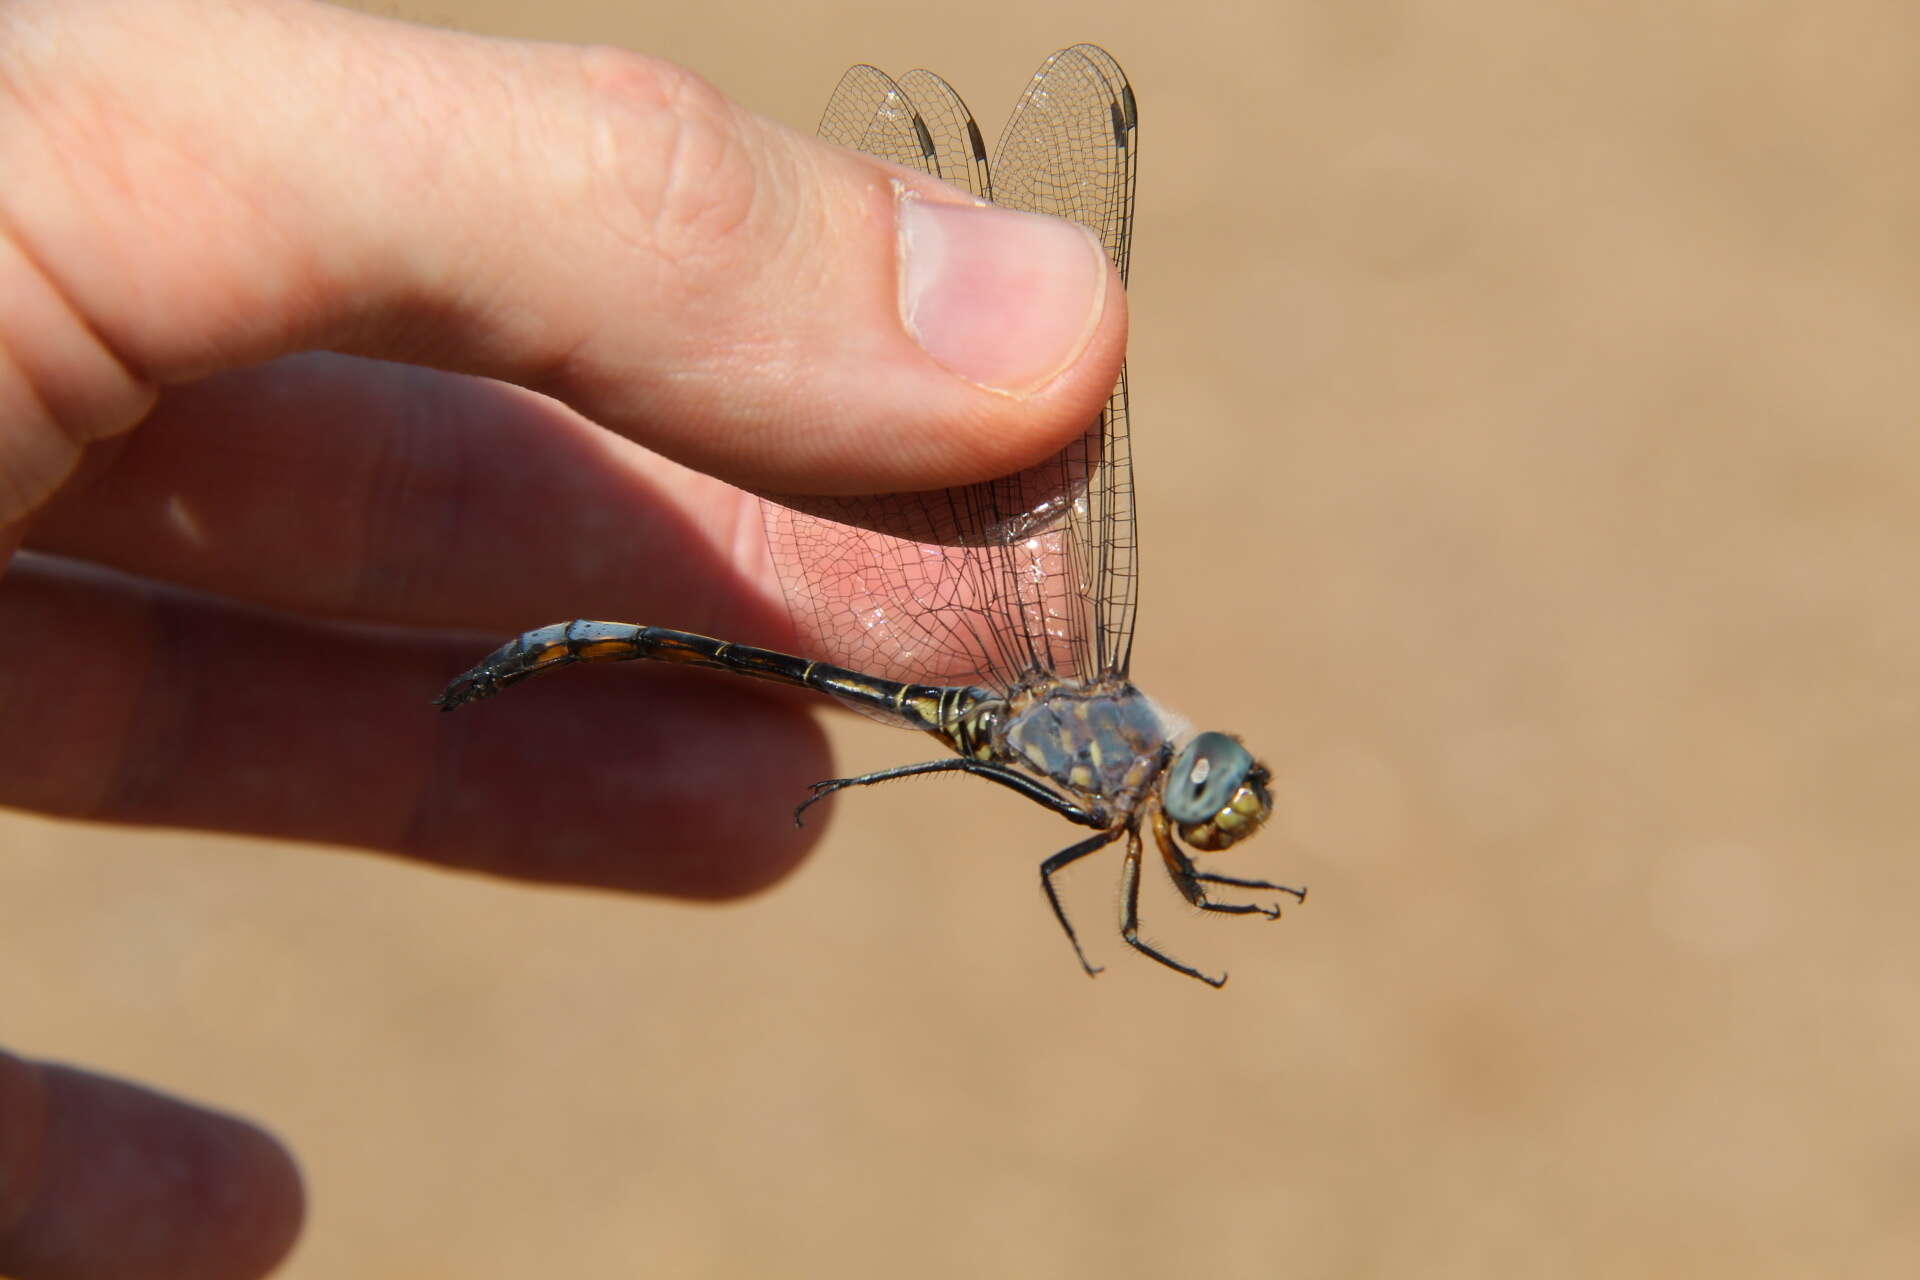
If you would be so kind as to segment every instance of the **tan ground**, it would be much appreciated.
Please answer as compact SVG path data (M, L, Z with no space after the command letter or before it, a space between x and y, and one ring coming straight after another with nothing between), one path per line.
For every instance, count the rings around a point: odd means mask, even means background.
M991 134L1040 56L1077 38L1104 42L1130 70L1144 104L1133 362L1147 582L1136 674L1159 698L1262 747L1280 778L1282 818L1236 865L1312 885L1312 901L1279 925L1197 920L1160 900L1158 937L1235 975L1218 995L1134 959L1096 926L1103 978L1081 977L1034 889L1034 863L1071 832L1014 798L957 785L889 788L841 805L833 838L797 878L761 899L727 909L516 888L308 848L6 820L0 999L9 1044L125 1074L263 1118L300 1150L312 1186L312 1222L288 1277L368 1280L550 1276L1888 1276L1920 1274L1920 777L1920 250L1920 10L1859 0L1811 6L1282 3L1233 7L989 0L944 6L555 4L536 20L519 6L443 0L400 11L481 31L624 43L687 62L757 109L808 127L844 63L933 64L970 96ZM910 740L855 722L838 730L852 768L910 759ZM1083 916L1113 904L1109 862L1073 882Z

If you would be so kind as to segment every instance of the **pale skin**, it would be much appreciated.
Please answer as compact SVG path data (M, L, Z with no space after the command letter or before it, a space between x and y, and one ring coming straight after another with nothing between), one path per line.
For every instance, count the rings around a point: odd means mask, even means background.
M0 553L0 804L60 818L242 832L367 850L514 877L711 899L765 887L800 859L820 827L794 828L788 806L727 803L744 771L768 794L794 796L834 771L810 711L791 699L728 680L557 681L511 708L512 733L473 735L427 705L443 682L501 636L564 616L627 617L786 648L796 641L762 557L753 491L805 494L919 489L998 475L1047 455L1091 421L1118 372L1126 327L1119 286L1055 236L1056 262L1013 233L947 257L987 265L904 321L901 203L956 204L958 194L750 115L686 71L630 53L488 40L390 23L297 0L0 0ZM254 1125L85 1071L0 1054L0 1273L29 1280L97 1276L230 1280L266 1274L298 1233L303 1195L291 1156ZM591 760L522 748L562 738L611 744ZM196 1176L154 1183L146 1159L189 1163ZM652 752L627 729L644 721L672 753Z

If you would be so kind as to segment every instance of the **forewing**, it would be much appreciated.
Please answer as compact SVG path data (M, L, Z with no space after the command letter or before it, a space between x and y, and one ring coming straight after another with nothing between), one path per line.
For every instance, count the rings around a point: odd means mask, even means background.
M994 199L1007 206L1064 217L1092 228L1126 280L1134 209L1137 112L1132 90L1118 63L1100 47L1083 43L1054 53L1037 71L1008 122L993 158Z
M932 142L937 165L933 171L944 180L981 198L991 199L987 151L977 124L962 99L942 77L921 68L903 75L897 83L916 108Z
M875 67L863 64L850 67L837 85L823 113L818 132L826 140L905 166L937 174L936 144L929 130L907 95L893 79Z
M1016 476L928 493L807 499L805 512L770 503L765 511L770 545L798 626L818 655L874 675L917 682L1008 687L1043 674L1083 680L1126 670L1135 597L1133 514L1124 374L1103 414L1073 446ZM1014 207L1064 216L1092 227L1125 277L1131 230L1135 114L1131 92L1113 59L1090 45L1058 52L1037 72L1010 121L990 171L967 109L939 77L916 71L897 84L870 68L855 68L836 91L821 128L828 138L950 178L974 174L972 190Z
M1060 216L1093 228L1125 282L1129 270L1136 183L1137 108L1129 82L1115 60L1097 45L1081 44L1057 52L1038 70L1005 129L993 160L996 200L1011 207ZM1082 657L1102 674L1126 675L1137 606L1136 532L1126 378L1124 367L1104 412L1083 437L1050 464L1080 487L1065 508L1060 541L1069 583L1060 595L1083 611L1072 630L1086 637L1091 652Z

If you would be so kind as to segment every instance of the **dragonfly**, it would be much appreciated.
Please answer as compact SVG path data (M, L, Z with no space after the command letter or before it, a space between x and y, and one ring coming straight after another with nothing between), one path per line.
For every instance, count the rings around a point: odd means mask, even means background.
M1062 870L1123 842L1120 934L1132 949L1215 988L1227 980L1176 959L1140 935L1140 885L1148 838L1178 892L1199 911L1279 919L1281 899L1226 901L1215 894L1306 896L1304 889L1200 869L1194 855L1223 851L1256 832L1272 813L1271 774L1234 735L1188 731L1129 680L1139 585L1125 367L1101 414L1073 444L1018 475L926 493L762 501L768 544L797 628L821 650L809 659L657 626L579 619L522 633L452 681L436 702L445 711L478 701L536 674L576 663L646 660L702 667L815 691L890 724L932 735L951 755L814 784L794 815L833 792L911 777L960 773L994 782L1093 832L1040 863L1043 894L1085 972L1096 974L1054 883ZM1136 183L1137 103L1126 75L1104 49L1084 43L1053 53L1034 75L1006 125L990 165L981 132L960 96L938 75L917 69L896 80L870 65L850 68L831 97L819 129L825 139L940 178L987 202L1067 218L1094 230L1124 281L1129 268Z

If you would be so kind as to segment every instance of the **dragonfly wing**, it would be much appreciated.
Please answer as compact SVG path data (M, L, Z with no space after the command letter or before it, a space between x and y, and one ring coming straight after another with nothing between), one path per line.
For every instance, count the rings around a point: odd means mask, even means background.
M818 132L825 140L910 168L937 174L936 143L923 119L900 85L878 68L864 64L850 67L837 85L823 113Z
M932 142L937 163L936 175L982 199L991 199L987 151L980 130L963 100L943 78L925 69L916 69L899 78L899 86L917 108Z
M804 510L769 503L766 512L770 546L799 629L816 651L840 664L895 680L1008 687L1045 674L1082 681L1126 671L1135 600L1132 486L1123 377L1101 416L1079 440L1046 461L1014 476L928 493L804 499ZM1131 238L1135 113L1131 91L1113 59L1091 46L1077 46L1052 56L1031 81L988 167L974 122L956 94L931 72L912 72L897 84L871 68L856 68L843 79L822 122L826 136L881 156L953 178L1012 207L1065 216L1093 228L1124 275Z
M1101 240L1124 283L1129 271L1136 188L1137 106L1130 84L1115 59L1095 45L1081 44L1056 52L1036 73L1008 123L994 155L995 199L1011 207L1059 216L1089 226ZM1083 437L1051 464L1060 475L1077 480L1059 537L1072 587L1061 595L1082 612L1071 628L1089 647L1077 664L1103 674L1126 675L1137 607L1138 566L1126 375L1124 368L1105 410Z

